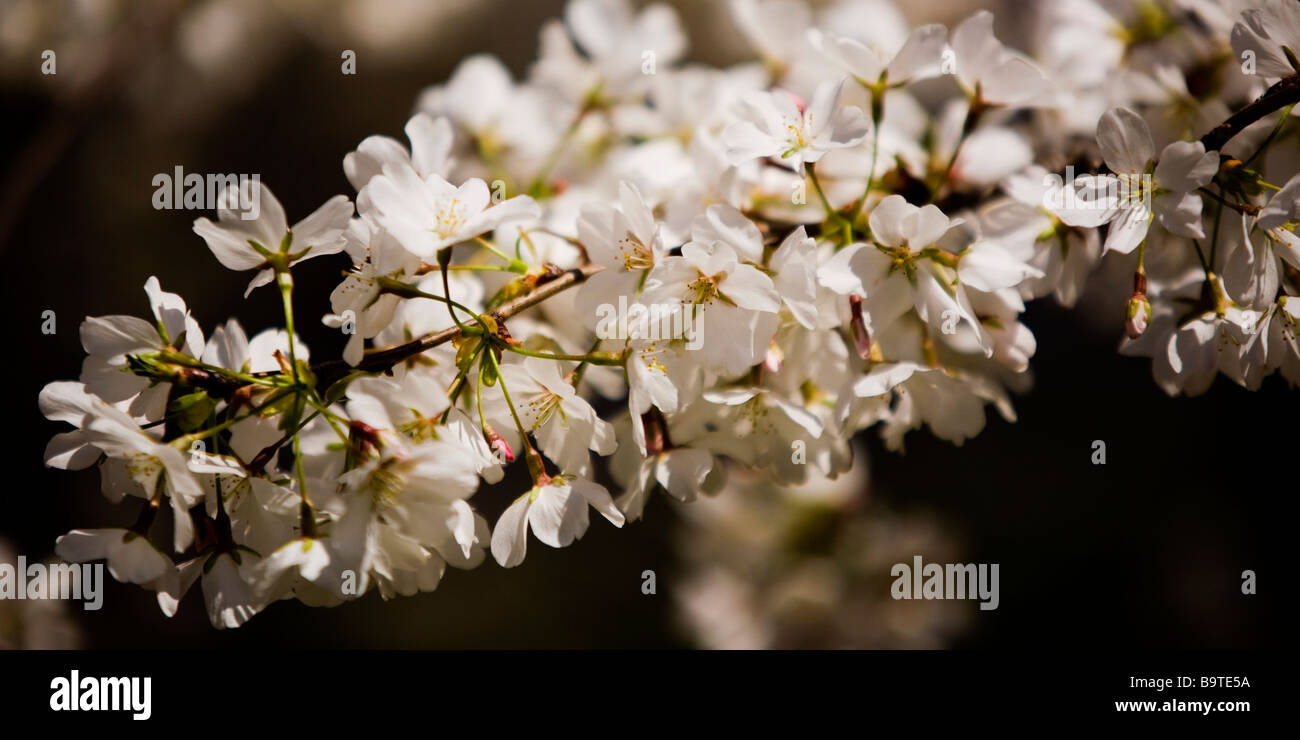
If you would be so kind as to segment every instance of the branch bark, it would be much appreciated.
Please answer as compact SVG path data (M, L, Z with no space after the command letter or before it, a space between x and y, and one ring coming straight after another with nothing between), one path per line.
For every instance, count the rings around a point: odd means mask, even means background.
M1246 128L1262 118L1287 106L1300 102L1300 73L1281 80L1270 88L1260 97L1224 121L1202 137L1201 141L1207 151L1220 151L1226 143Z
M351 371L382 372L388 370L405 360L452 340L461 333L456 326L426 335L400 345L368 352L355 368L340 360L331 360L312 367L321 386L325 388ZM562 292L583 282L591 276L605 268L600 265L588 264L578 268L571 269L540 285L528 294L515 299L492 312L493 316L500 321L510 318Z

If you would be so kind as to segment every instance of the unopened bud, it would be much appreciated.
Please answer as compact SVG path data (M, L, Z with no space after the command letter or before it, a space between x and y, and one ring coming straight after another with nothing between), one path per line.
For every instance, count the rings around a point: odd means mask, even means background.
M808 105L808 101L799 95L791 91L780 88L775 88L774 91L788 98L796 107L800 113L806 112Z
M763 364L765 370L772 373L776 373L780 371L782 367L784 359L784 353L774 340L769 347L764 357Z
M1145 272L1140 265L1134 276L1134 291L1128 302L1126 309L1126 322L1125 327L1128 338L1135 339L1141 336L1146 330L1149 323L1151 311L1146 295L1147 281Z
M672 448L672 444L668 436L667 422L657 407L651 406L649 410L641 416L645 434L645 453L647 457L654 457Z
M352 420L349 425L350 439L356 444L363 454L371 454L382 449L384 445L380 430L365 423L357 420Z
M1150 321L1151 309L1145 294L1135 292L1130 298L1127 305L1125 330L1129 339L1138 339L1146 330Z
M515 459L514 453L504 438L493 428L485 425L484 429L484 433L490 447L495 457L499 460L504 460L506 464L513 463Z
M253 399L253 393L257 390L257 386L250 384L241 386L232 393L230 399L230 409L237 412L240 408L247 407L251 408L254 406Z
M279 349L276 349L273 353L274 358L284 374L288 375L292 375L293 371L289 361Z
M865 324L862 308L862 297L855 295L850 296L851 325L855 348L860 358L864 360L869 359L871 351L871 340Z

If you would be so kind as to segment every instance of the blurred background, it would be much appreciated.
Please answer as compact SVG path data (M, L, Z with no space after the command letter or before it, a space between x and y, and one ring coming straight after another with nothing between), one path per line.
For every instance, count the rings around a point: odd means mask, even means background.
M1295 397L1275 375L1255 394L1222 380L1200 399L1170 399L1152 383L1148 360L1117 355L1124 300L1096 287L1071 313L1044 299L1031 305L1024 319L1038 339L1033 391L1017 398L1018 424L991 416L984 432L959 449L921 432L908 436L906 455L888 453L870 431L859 441L859 469L839 480L780 491L736 475L720 497L683 508L655 496L642 520L617 531L598 518L582 541L561 551L536 545L521 568L505 571L490 561L470 573L450 569L436 592L384 603L376 594L331 610L282 601L234 632L211 629L196 588L168 620L148 590L108 582L102 611L24 609L0 600L0 646L450 648L793 647L1251 647L1276 642L1280 561L1269 556L1289 522L1281 503L1295 493ZM0 0L0 104L7 131L0 139L0 240L6 283L0 302L15 331L3 371L12 417L4 426L6 477L0 497L0 556L49 559L56 537L74 527L126 525L135 515L112 507L98 492L98 473L46 470L41 463L45 442L62 427L41 417L35 399L45 382L77 377L83 355L76 328L86 315L147 314L143 285L150 274L184 297L205 330L234 315L251 334L279 320L278 297L268 290L240 299L248 277L222 269L190 229L195 213L152 209L153 175L181 166L188 172L260 173L294 221L336 193L353 194L342 173L342 156L369 134L401 135L420 89L448 78L462 57L494 53L519 77L536 54L538 26L561 12L562 0L210 0L202 1ZM976 602L892 601L888 566L920 554L929 562L1000 563L1001 603L996 611L979 611ZM676 1L695 61L724 65L747 57L722 0ZM955 24L979 6L996 11L1000 38L1026 49L1034 2L906 2L909 21ZM298 280L300 313L321 313L346 261L340 256L307 262ZM341 334L304 320L300 330L316 357L338 356ZM490 520L509 503L505 494L474 498ZM1245 568L1259 574L1259 595L1240 593ZM339 74L344 49L356 51L356 75ZM1107 443L1107 465L1091 464L1093 440ZM57 74L40 74L45 49L57 53ZM56 312L56 334L40 332L46 310ZM641 592L646 570L655 571L656 594Z

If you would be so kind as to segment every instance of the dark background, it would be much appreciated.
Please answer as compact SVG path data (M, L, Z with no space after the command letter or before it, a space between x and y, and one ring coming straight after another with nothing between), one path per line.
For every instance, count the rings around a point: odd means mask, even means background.
M260 173L295 221L336 193L353 194L342 173L341 158L368 134L398 137L421 88L446 79L463 56L489 50L520 75L535 56L538 24L559 14L560 2L482 3L456 16L454 28L430 27L427 42L397 55L358 50L358 75L339 74L339 29L299 27L247 43L276 46L258 77L234 89L187 78L168 53L168 13L112 37L123 52L96 83L75 93L43 85L33 56L28 79L10 74L0 95L7 135L0 138L4 183L0 238L5 286L0 302L15 334L3 367L11 419L4 427L8 474L0 496L0 534L31 560L50 556L55 538L71 528L128 524L135 514L111 506L98 492L98 473L46 470L41 464L44 445L62 426L41 418L35 400L45 382L77 377L83 355L76 328L85 315L148 314L142 286L150 274L184 297L206 332L232 315L252 334L279 320L278 297L267 289L241 299L247 276L222 269L191 229L194 212L152 210L152 176L180 165L188 172ZM1015 400L1018 424L991 417L985 432L958 449L923 432L909 435L907 455L886 452L872 432L867 435L874 496L905 512L934 514L967 544L966 561L1001 563L1001 606L994 612L976 612L958 646L1034 649L1045 644L1121 647L1253 647L1277 642L1276 596L1285 563L1266 555L1291 520L1280 504L1295 494L1294 394L1275 376L1254 394L1221 379L1205 397L1170 399L1152 383L1148 361L1116 354L1123 300L1066 312L1045 300L1032 304L1025 318L1038 340L1034 391ZM194 591L170 621L157 610L153 592L109 581L101 612L74 611L88 647L291 646L399 648L644 647L690 645L672 616L674 511L656 498L641 521L617 531L596 517L583 541L559 551L533 543L524 565L507 572L490 561L471 573L450 569L436 592L382 603L376 594L332 610L278 603L237 631L214 631ZM712 21L713 3L682 3L694 60L733 60L737 41ZM309 261L301 271L297 301L302 317L322 314L344 259ZM299 329L317 358L338 356L340 335L305 317ZM931 13L907 11L913 21L953 21L953 8ZM1257 571L1260 595L1241 595L1243 569ZM658 595L642 595L640 573L658 572ZM41 312L56 311L58 333L41 334ZM1091 464L1093 439L1107 444L1107 465ZM492 518L508 501L502 501L474 500Z

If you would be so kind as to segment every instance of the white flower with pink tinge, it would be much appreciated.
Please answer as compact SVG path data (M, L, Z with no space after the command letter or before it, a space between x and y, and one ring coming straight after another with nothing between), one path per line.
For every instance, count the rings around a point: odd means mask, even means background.
M805 107L792 95L783 91L767 92L756 91L745 95L736 107L737 121L726 128L722 136L731 165L739 165L756 158L772 158L801 174L806 164L815 162L831 150L855 146L866 138L871 129L871 122L861 109L854 106L840 106L839 100L844 80L823 82L818 86L811 102Z
M373 177L366 186L366 193L374 208L376 222L395 237L406 250L423 259L431 257L440 249L481 236L510 221L527 221L539 218L541 213L535 201L527 196L515 196L494 204L492 194L484 180L473 178L456 187L434 172L423 177L409 164L397 162L385 166L382 174Z
M1157 160L1149 127L1140 115L1126 108L1116 108L1106 113L1098 123L1097 138L1107 166L1113 174L1080 177L1073 185L1079 201L1094 206L1060 212L1061 220L1072 226L1093 227L1110 224L1103 250L1129 253L1145 240L1153 217L1165 230L1178 236L1199 239L1206 237L1201 221L1202 199L1197 190L1210 182L1219 169L1218 152L1206 152L1201 141L1176 141L1165 147Z
M554 548L566 547L584 535L589 525L588 507L593 508L618 528L624 524L624 516L604 487L589 480L567 476L556 476L540 482L527 493L515 500L499 518L492 536L491 552L502 567L514 567L522 563L526 554L527 534L530 529L537 539Z
M214 255L226 267L233 270L258 270L245 291L245 297L256 288L271 282L276 272L268 259L271 254L282 253L287 264L338 252L343 249L343 234L353 213L353 205L346 196L336 195L307 217L289 227L284 210L269 188L258 180L248 180L224 190L220 199L217 223L201 217L194 222L193 231L203 238Z

